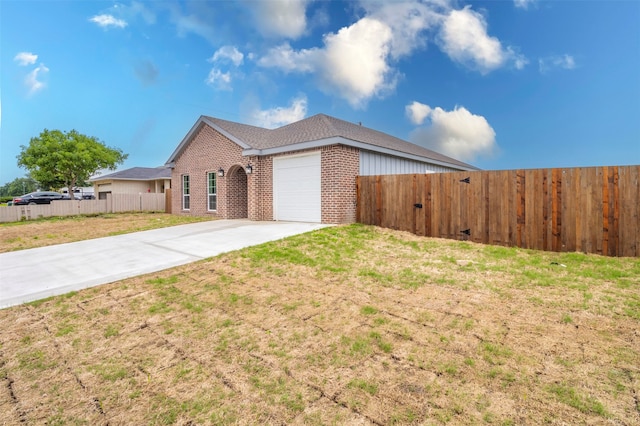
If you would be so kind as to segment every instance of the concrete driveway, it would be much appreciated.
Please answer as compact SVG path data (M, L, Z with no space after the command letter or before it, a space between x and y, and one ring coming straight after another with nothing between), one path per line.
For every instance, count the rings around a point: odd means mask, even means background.
M193 262L227 252L319 229L328 226L320 224L285 222L259 222L244 220L216 220L71 243L0 254L0 309L44 298L161 270Z

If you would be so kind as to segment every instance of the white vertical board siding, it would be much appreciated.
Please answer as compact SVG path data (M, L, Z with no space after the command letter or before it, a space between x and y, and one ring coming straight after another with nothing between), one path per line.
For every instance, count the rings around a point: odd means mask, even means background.
M315 153L282 157L275 157L273 163L274 218L275 220L286 221L321 222L321 156L319 151Z
M441 172L456 171L456 169L438 165L376 153L370 151L360 150L360 168L359 172L361 176L387 175L396 174L417 174Z

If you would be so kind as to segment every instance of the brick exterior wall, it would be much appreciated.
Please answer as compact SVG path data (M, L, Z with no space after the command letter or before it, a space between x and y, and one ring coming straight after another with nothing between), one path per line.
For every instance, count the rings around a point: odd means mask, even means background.
M192 140L176 160L172 175L172 210L174 214L192 215L196 216L213 215L226 219L245 218L252 220L273 220L273 157L294 154L294 152L262 157L243 157L241 147L205 124L196 133ZM359 172L359 149L339 145L333 145L321 148L321 189L322 193L321 206L321 219L323 223L349 223L356 221L356 178ZM225 177L217 177L217 212L207 211L207 172L216 172L221 166L225 171ZM182 176L186 174L190 175L190 210L182 210ZM249 163L253 166L253 173L248 176L243 168ZM295 151L296 154L319 150L318 149Z
M322 223L330 223L337 224L356 222L356 178L359 173L359 149L341 145L324 146L321 153L322 175L321 187L322 195Z
M273 220L273 156L266 156L264 157L251 157L249 161L253 166L254 172L249 183L249 194L253 196L252 200L249 204L249 219L254 220L264 220L268 221Z
M187 147L175 161L175 166L172 172L172 213L177 214L199 216L212 215L224 218L247 216L247 189L246 180L251 180L254 176L244 176L245 182L244 189L240 189L238 172L244 174L243 168L246 164L246 158L242 157L242 148L210 127L203 124ZM207 211L208 187L207 176L208 171L216 173L222 167L225 171L225 177L217 177L217 212ZM182 210L182 176L186 174L190 175L190 210ZM236 200L230 207L237 208L241 204L242 192L244 192L244 212L230 210L229 200L231 195L228 186L230 186Z
M248 218L248 192L247 187L248 176L242 166L235 165L229 169L224 178L219 179L220 182L225 181L225 198L223 203L225 207L225 218L230 219Z

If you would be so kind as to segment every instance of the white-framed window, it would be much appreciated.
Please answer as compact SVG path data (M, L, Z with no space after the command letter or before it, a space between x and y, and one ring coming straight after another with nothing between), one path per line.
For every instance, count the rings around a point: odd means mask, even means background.
M217 176L217 172L208 172L207 176L208 188L208 194L207 205L209 211L217 211L217 184L216 180Z
M182 178L182 206L183 210L189 210L190 208L190 180L189 175L183 175Z

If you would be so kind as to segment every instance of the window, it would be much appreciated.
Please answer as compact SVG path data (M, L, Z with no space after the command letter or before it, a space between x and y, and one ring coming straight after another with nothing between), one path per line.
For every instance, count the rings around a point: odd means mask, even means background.
M216 172L208 172L208 211L215 211L217 208L217 195L216 176L217 176Z
M182 205L183 210L189 210L190 208L190 184L189 175L183 175L182 182L182 196L183 200Z

